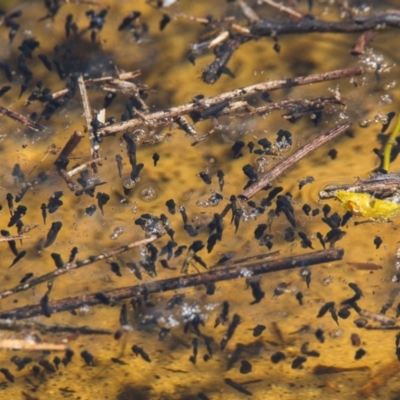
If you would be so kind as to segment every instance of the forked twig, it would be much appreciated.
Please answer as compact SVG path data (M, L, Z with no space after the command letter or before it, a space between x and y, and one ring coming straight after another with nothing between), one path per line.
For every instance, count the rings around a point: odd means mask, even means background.
M99 137L112 135L118 132L129 129L134 129L144 125L148 125L152 127L159 125L167 125L172 123L177 117L194 113L198 113L203 114L214 106L226 103L227 107L232 100L242 99L258 93L263 93L279 89L287 88L332 80L357 76L363 73L362 67L354 67L352 68L342 69L338 70L298 77L265 82L227 92L211 97L183 105L145 115L141 118L136 118L101 128L97 131Z

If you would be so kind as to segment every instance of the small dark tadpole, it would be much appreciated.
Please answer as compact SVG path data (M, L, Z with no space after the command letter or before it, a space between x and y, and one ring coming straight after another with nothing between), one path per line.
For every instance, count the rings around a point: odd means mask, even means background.
M22 250L24 251L19 252L15 258L14 259L12 263L8 268L11 268L12 267L20 260L26 255L27 251L26 250Z
M8 369L4 368L0 368L0 371L5 377L8 381L13 383L14 381L14 376Z
M332 149L330 150L329 150L328 154L331 159L334 160L338 157L337 156L338 153L336 149Z
M286 357L286 355L281 351L277 351L271 355L271 361L275 364L279 363L279 362L284 360Z
M241 362L240 373L243 374L247 374L251 372L252 371L252 367L251 363L246 360L242 360Z
M262 325L258 325L254 328L253 329L253 336L256 337L260 336L262 333L266 328L266 326Z
M42 216L44 224L45 225L46 225L47 211L47 207L45 203L42 203L41 206Z
M154 163L154 167L156 167L158 162L160 159L160 155L158 153L154 153L152 157Z
M104 216L104 209L103 211L104 204L105 206L110 199L110 197L108 194L100 192L97 192L96 196L98 203L97 201L98 206Z
M292 369L302 369L303 367L303 365L302 364L307 361L307 358L303 356L297 356L292 362Z
M64 263L62 259L60 254L56 253L51 253L51 256L54 262L55 262L56 268L62 268L64 265Z
M53 222L51 227L47 235L47 237L43 246L45 248L46 248L53 244L56 239L57 236L62 227L62 222L58 221L54 222Z
M87 366L95 366L95 363L94 356L86 350L83 350L80 355L84 360Z
M218 181L221 193L223 191L224 183L225 183L224 181L224 177L225 175L223 171L222 170L218 170L217 173Z
M142 347L141 347L137 345L133 345L132 348L131 347L133 353L137 356L141 355L141 358L147 362L151 362L151 360L149 356Z
M299 303L299 305L303 305L303 300L304 294L303 296L302 292L297 292L295 298L296 296L296 298Z
M376 248L376 249L380 249L379 248L383 242L384 241L380 238L382 237L376 236L375 237L373 242Z

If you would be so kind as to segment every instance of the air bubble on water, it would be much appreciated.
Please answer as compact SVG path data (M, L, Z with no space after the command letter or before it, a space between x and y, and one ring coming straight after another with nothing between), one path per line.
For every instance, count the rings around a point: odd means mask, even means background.
M245 277L250 277L254 274L253 273L250 269L244 268L243 267L240 271L240 276Z
M147 202L149 202L155 200L157 197L157 193L153 186L149 185L147 187L140 191L139 196L141 199Z
M323 286L327 286L334 282L334 280L332 276L328 276L328 277L322 279L322 282L321 282Z
M117 226L114 230L112 234L110 235L110 239L115 240L124 232L124 228L121 226Z
M262 174L266 171L265 170L264 166L268 164L268 160L264 157L260 157L256 159L257 167L257 172Z
M389 94L385 94L380 97L380 100L378 104L381 105L391 104L393 103L393 99L391 95Z
M131 205L131 208L130 209L133 214L136 214L138 210L137 211L138 204L139 203L135 202Z
M364 53L360 57L360 64L365 68L367 72L373 73L377 72L379 73L386 72L390 69L388 63L384 59L383 55L375 52L372 48L367 48Z
M340 329L336 329L338 330L331 331L329 334L329 335L331 338L335 338L339 337L343 335L343 331Z
M145 226L144 229L146 237L149 237L153 235L159 236L159 237L164 235L165 233L165 227L163 223L159 218L155 217L148 220L147 221Z
M364 120L360 120L359 119L358 124L361 128L365 128L369 127L370 123L371 125L371 120L367 119L362 119Z
M90 311L90 306L86 305L84 305L79 308L80 313L85 314L89 313Z
M392 81L388 83L387 83L383 86L384 90L390 90L394 89L397 85L397 81L395 80Z
M207 206L209 205L214 207L215 206L219 204L222 199L218 196L215 194L210 197L209 198L207 202L206 201Z
M140 256L144 259L146 258L147 254L147 250L145 246L143 245L139 247L140 252Z
M378 114L374 116L374 121L373 119L374 124L380 124L384 125L388 123L388 118L386 114Z
M136 181L129 178L129 179L124 180L123 185L124 188L130 190L128 189L132 189L136 184Z

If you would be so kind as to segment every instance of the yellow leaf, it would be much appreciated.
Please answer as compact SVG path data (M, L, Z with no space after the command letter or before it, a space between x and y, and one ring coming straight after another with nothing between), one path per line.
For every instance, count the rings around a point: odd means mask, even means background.
M394 218L400 215L400 205L391 201L378 199L367 193L357 193L338 190L336 196L346 210L352 211L354 215L358 215L364 217L383 220L384 219Z

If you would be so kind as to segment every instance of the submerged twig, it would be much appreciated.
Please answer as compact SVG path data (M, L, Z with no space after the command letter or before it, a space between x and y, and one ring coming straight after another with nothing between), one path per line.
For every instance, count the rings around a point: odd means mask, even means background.
M244 34L238 33L232 36L215 49L215 60L204 69L202 76L203 81L210 84L214 83L218 80L231 57L239 46L253 39L261 37L275 37L285 34L325 33L353 33L362 32L374 29L396 28L400 28L400 15L395 13L384 13L382 14L365 17L355 17L352 21L344 22L336 22L324 21L308 18L303 18L297 21L283 22L279 22L268 20L260 20L251 25L248 34Z
M30 118L22 115L18 113L12 111L4 107L0 106L0 114L2 114L20 123L25 126L30 128L36 131L42 131L46 128L42 125L37 123Z
M373 174L369 179L361 179L355 183L342 185L331 185L327 187L322 191L319 192L320 199L326 199L335 198L338 191L343 191L355 193L370 193L380 198L384 198L394 195L400 188L400 173L392 173L388 174Z
M263 3L270 5L270 6L275 8L282 12L284 12L294 17L299 19L303 17L303 15L289 7L283 5L272 0L262 0Z
M313 139L302 147L286 158L279 163L249 187L242 193L242 196L249 199L261 190L271 182L307 155L316 149L325 144L329 141L337 137L344 132L350 127L349 122L336 126L325 133Z
M105 159L101 157L100 157L87 162L81 164L67 172L67 174L70 178L71 177L82 171L92 164L92 163L96 163L101 161Z
M22 235L18 235L16 236L12 236L0 237L0 242L5 242L10 241L21 240L29 238L31 236Z
M185 115L199 115L204 117L208 111L212 110L216 105L226 105L218 111L222 112L224 108L228 107L231 101L248 97L255 94L267 92L279 89L287 88L332 80L357 76L363 74L363 69L359 67L350 68L337 70L305 76L265 82L243 88L236 89L232 91L223 93L218 95L168 109L163 111L154 112L143 116L145 118L137 118L100 128L97 132L99 137L109 136L121 131L129 129L134 129L144 125L148 125L152 127L171 124L177 117ZM209 112L209 117L215 116L215 113Z
M163 280L146 282L147 283L103 291L102 294L114 302L117 302L129 298L142 296L190 287L200 285L206 285L214 282L234 279L240 277L280 271L334 261L342 259L344 252L342 249L329 249L331 250L320 251L274 260L265 261L248 264L222 269L217 269L204 273L180 276ZM101 303L97 293L93 293L70 298L49 302L48 306L52 313L76 309L82 306L93 306ZM22 319L37 316L42 314L44 309L39 305L31 305L0 312L0 319L10 318L13 319Z
M24 340L20 339L0 339L0 349L19 350L24 350L47 351L64 351L69 347L64 344L48 343L44 342L38 343L31 341Z
M27 290L39 284L56 278L72 270L80 268L94 263L100 261L105 260L116 255L129 250L152 242L156 240L158 236L153 235L148 238L134 242L95 256L90 257L84 260L73 263L66 263L63 267L51 272L30 280L30 281L18 285L11 289L6 290L0 293L0 299L4 298L16 293Z
M107 83L112 81L116 79L116 77L114 76L108 76L106 77L96 78L84 80L85 86L88 87L98 84ZM141 71L139 70L135 70L137 71L128 72L119 74L118 77L119 80L128 80L133 79L141 75ZM68 89L63 89L52 94L52 98L55 99L62 97L68 94L70 90L70 89L66 88Z
M0 320L0 330L16 331L17 332L28 330L34 330L38 331L43 334L54 333L70 333L86 335L109 335L114 333L110 330L93 328L86 326L75 326L56 324L43 324L35 321L31 321L22 323L11 320Z

